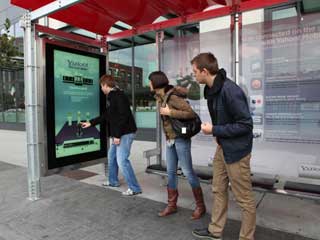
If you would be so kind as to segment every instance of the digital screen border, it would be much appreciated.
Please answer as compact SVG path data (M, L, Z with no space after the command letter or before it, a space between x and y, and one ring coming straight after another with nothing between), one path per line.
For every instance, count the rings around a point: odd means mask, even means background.
M105 124L101 124L100 129L100 150L92 152L85 153L69 156L57 158L56 156L55 131L55 109L54 92L55 88L54 79L54 51L56 50L63 51L67 53L71 53L100 59L99 60L99 76L101 77L106 71L106 57L102 55L96 54L75 49L54 44L46 43L45 49L46 53L45 57L46 63L46 105L47 145L47 157L48 161L47 165L49 170L79 163L87 162L101 158L105 158L107 150L106 133L106 129ZM101 115L106 106L106 98L100 89L100 113Z

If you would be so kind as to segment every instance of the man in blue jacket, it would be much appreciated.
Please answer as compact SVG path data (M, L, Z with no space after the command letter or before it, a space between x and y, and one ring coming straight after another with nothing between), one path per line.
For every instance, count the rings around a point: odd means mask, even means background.
M218 144L213 162L213 201L212 218L208 228L194 230L193 235L202 239L221 239L224 227L227 219L228 197L228 185L230 181L232 191L236 199L242 210L242 222L239 239L242 240L253 240L256 223L256 209L254 195L252 189L250 167L253 133L252 135L253 124L246 97L241 88L232 81L226 77L226 73L224 69L219 69L217 60L212 53L201 53L192 60L193 71L196 79L199 84L205 84L204 95L207 100L207 104L212 123L203 123L201 127L204 134L211 134L215 137Z

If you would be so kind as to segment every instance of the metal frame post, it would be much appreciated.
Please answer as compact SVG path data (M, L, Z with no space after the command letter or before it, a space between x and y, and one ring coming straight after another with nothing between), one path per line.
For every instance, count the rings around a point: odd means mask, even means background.
M36 52L35 29L34 24L32 24L30 11L24 14L21 21L24 32L24 49L25 57L24 63L25 71L25 85L26 119L27 148L28 172L28 184L29 200L34 201L40 199L40 169L39 146L39 123L38 114L39 110L38 99L38 81L36 61Z
M132 43L131 50L131 61L132 59L131 66L132 66L131 71L131 96L132 104L133 114L135 117L136 111L135 94L135 48L134 35L131 39Z
M161 118L159 110L159 105L157 101L157 105L156 124L156 148L159 149L159 155L156 156L157 161L157 165L158 163L160 165L162 161L162 131ZM164 38L164 32L162 31L158 31L160 32L156 32L156 42L158 61L158 70L161 70L162 68L162 50Z
M100 51L105 54L106 60L106 73L109 74L109 53L108 44L106 40L106 36L103 36L100 41L101 41L101 46ZM106 157L103 163L103 167L105 176L107 177L108 175L108 157L107 157ZM106 140L107 150L109 150L110 146L109 136ZM108 154L106 155L108 156Z
M3 92L4 88L3 90L4 84L4 73L5 75L4 69L1 69L0 67L0 101L2 104L0 107L0 122L2 118L3 122L5 122L4 119L4 98L3 94L4 90Z
M240 45L239 47L240 39L240 24L239 20L240 18L240 14L238 13L237 12L234 16L234 42L233 40L234 46L234 54L235 52L234 59L234 78L236 83L239 84L240 70L240 61L239 63L240 55Z

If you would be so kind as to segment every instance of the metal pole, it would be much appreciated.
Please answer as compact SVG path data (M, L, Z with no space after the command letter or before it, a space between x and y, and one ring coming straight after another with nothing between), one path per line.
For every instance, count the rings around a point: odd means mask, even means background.
M4 81L5 75L4 77L5 71L5 70L0 68L0 101L1 105L0 110L1 114L0 121L5 122L5 118L4 113L5 109L4 94L4 83L5 85Z
M236 13L234 17L235 26L234 30L235 42L234 40L235 48L235 72L234 70L235 76L235 81L238 85L239 83L240 71L239 60L240 56L239 55L239 47L240 49L239 42L239 37L240 39L239 32L240 34L239 28L240 30L239 23L239 17L240 17L239 13Z
M132 37L132 47L131 45L132 53L132 60L131 77L131 94L133 114L135 117L136 111L135 94L135 50L134 37Z
M36 55L36 50L35 31L31 21L30 14L28 11L22 18L22 26L24 29L24 50L25 58L24 62L25 76L25 85L26 119L27 148L28 172L28 184L29 200L34 201L40 198L40 165L39 152L38 117L37 113L39 109L38 105L37 88Z
M43 18L44 22L44 26L49 27L49 18L50 17L46 16L44 17Z
M109 74L109 57L108 44L106 40L106 37L102 37L101 42L102 47L101 50L105 55L106 59L106 73ZM104 172L106 177L108 176L108 158L107 156L103 164L104 168ZM109 136L106 140L107 147L107 151L109 150L110 146ZM108 130L106 126L106 131ZM108 154L107 155L108 157Z
M159 155L157 155L157 164L159 164L159 166L162 162L162 134L161 119L159 111L159 105L157 102L156 126L156 148L160 150L159 153ZM161 70L162 68L162 51L164 36L164 32L162 31L156 33L156 44L157 48L158 64L158 70Z

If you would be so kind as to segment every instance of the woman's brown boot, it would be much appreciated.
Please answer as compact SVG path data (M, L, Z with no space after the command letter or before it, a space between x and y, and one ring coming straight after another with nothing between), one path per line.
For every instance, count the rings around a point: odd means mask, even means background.
M169 215L177 212L177 207L178 193L177 189L173 189L167 188L168 196L168 204L166 208L158 214L161 217L167 216Z
M206 209L203 197L203 195L201 187L197 187L199 188L194 188L192 189L196 204L196 207L192 215L191 219L193 219L193 220L201 218L206 212Z

